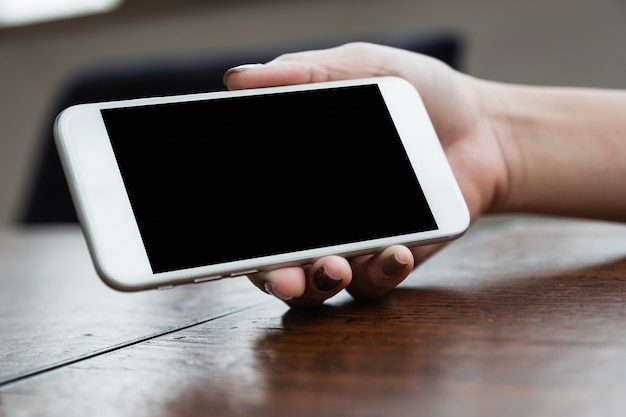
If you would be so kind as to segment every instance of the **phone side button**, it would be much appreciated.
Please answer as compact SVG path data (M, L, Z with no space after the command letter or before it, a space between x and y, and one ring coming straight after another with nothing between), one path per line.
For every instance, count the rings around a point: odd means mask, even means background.
M214 276L210 276L198 278L194 279L193 283L200 283L208 281L217 280L224 278L220 275L216 275Z
M156 287L157 291L161 291L173 289L176 286L172 285L166 285L162 286Z
M254 269L250 269L252 270L249 270L237 272L230 274L230 277L236 277L240 276L253 274L258 272L258 270Z

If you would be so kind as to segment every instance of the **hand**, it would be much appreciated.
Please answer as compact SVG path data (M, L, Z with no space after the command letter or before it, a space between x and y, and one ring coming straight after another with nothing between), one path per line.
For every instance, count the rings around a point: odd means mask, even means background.
M354 43L331 49L284 55L264 65L246 65L229 70L223 79L229 89L238 89L307 83L387 75L399 76L411 82L420 92L466 200L473 219L493 206L501 190L506 187L506 162L493 127L482 115L485 105L495 103L497 97L489 95L489 85L455 71L441 62L426 56L398 49L365 43ZM435 252L442 245L433 245L408 249L402 246L389 247L381 253L347 260L337 256L324 257L305 268L285 268L250 276L251 281L262 290L278 297L292 306L310 306L319 305L345 288L357 299L370 299L380 297L395 287L407 277L414 267ZM402 204L402 199L398 198L397 204Z

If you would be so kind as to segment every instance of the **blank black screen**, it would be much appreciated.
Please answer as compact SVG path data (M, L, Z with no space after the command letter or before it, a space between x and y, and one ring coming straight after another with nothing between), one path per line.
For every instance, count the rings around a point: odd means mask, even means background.
M101 110L151 265L154 273L345 243L435 229L436 224L377 86L370 85L313 91Z

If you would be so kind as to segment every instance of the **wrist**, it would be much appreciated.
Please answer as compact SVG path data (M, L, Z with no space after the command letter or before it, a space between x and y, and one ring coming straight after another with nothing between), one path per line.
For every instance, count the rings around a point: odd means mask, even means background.
M626 175L626 122L622 116L626 103L626 93L599 90L562 88L532 87L494 83L486 83L491 93L484 110L486 119L490 120L506 165L507 179L494 201L490 211L497 212L516 212L582 217L616 220L626 220L626 196L623 185Z

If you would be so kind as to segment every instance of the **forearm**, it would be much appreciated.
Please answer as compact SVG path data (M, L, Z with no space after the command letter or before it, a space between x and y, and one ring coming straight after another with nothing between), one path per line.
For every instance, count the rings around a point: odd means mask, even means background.
M494 203L492 211L535 213L626 221L626 92L600 90L529 87L490 83L485 83L486 88L492 89L494 100L484 108L491 120L506 159L508 169L506 190Z

